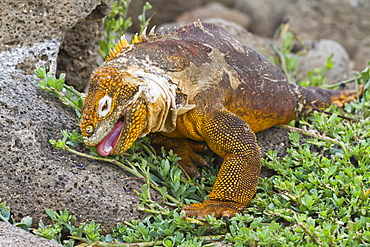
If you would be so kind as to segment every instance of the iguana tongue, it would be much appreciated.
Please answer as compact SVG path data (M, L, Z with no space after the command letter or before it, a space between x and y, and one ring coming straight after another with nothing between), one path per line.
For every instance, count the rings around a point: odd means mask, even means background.
M96 147L98 153L102 156L108 156L115 147L120 136L123 126L123 121L118 121L115 125L111 131Z

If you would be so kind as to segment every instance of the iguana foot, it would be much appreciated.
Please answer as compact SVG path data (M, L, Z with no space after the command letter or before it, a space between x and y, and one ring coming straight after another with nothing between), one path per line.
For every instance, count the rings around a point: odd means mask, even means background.
M207 166L209 165L205 159L197 153L204 153L207 149L207 145L203 142L198 142L187 139L179 138L168 138L162 135L158 134L150 134L151 143L158 153L163 146L167 152L171 150L181 158L178 162L182 171L186 173L191 177L196 177L196 178L200 177L200 173L194 164L202 166Z
M246 207L245 205L233 202L228 201L212 200L206 200L202 203L195 203L188 206L185 206L183 209L186 213L187 216L195 216L198 218L202 218L206 215L210 215L215 214L213 215L217 218L229 218L234 217L236 213L241 213Z
M206 147L205 143L197 142L186 140L184 142L183 138L180 142L179 146L177 149L173 149L174 153L177 153L181 159L178 163L179 163L181 170L186 173L191 177L194 177L199 178L200 174L198 170L194 164L205 167L209 165L207 162L199 153L204 153L207 149L207 145Z
M360 85L358 91L356 90L336 90L337 93L331 95L332 104L333 104L339 107L343 107L344 104L355 101L357 98L357 97L362 95L364 87L363 85Z

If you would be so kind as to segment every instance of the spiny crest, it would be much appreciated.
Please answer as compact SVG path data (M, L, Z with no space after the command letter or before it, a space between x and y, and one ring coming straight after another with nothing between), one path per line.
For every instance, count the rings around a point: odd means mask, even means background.
M122 37L116 46L117 47L113 47L110 51L109 54L106 59L105 62L109 61L113 58L117 56L122 50L125 47L129 46L129 44L123 35Z
M140 36L139 36L137 32L132 39L131 43L134 45L149 41L150 40L154 40L159 38L164 35L175 34L179 33L177 32L185 31L194 27L198 27L203 29L203 27L201 22L198 18L198 20L192 23L186 25L182 25L178 28L169 29L169 28L163 33L162 28L163 30L163 27L161 28L159 33L156 34L155 31L156 26L153 26L149 32L148 37L147 35L147 27L144 29ZM127 41L123 35L121 39L115 47L111 49L105 61L106 62L110 61L110 60L118 55L125 47L130 46L130 45Z
M130 45L123 35L120 40L115 47L110 50L109 54L105 60L105 62L109 61L113 58L117 56L125 47L130 46ZM134 44L138 44L144 42L145 42L149 39L147 38L153 38L151 37L155 36L155 27L157 26L153 26L148 35L149 36L146 35L147 31L147 27L144 29L140 37L139 36L137 32L132 39L131 43Z
M143 40L141 36L140 38L137 32L132 39L132 44L137 44L143 42Z

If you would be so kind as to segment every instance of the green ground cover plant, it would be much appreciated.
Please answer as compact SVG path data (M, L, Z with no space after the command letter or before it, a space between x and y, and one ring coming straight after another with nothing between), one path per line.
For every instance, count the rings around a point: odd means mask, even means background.
M147 138L141 138L125 153L117 156L103 157L99 156L94 148L86 148L87 152L81 153L74 148L78 145L83 145L82 136L77 130L71 132L61 131L61 140L49 140L54 147L68 151L75 155L80 155L104 162L110 162L145 181L141 191L137 192L141 202L138 208L149 215L142 220L135 220L118 224L109 235L102 233L99 224L94 221L78 224L74 216L65 211L54 211L46 208L46 213L54 223L49 225L40 222L35 230L31 228L32 218L26 217L20 222L16 222L12 219L9 207L4 203L0 203L0 219L28 230L39 236L53 240L66 246L214 246L219 242L241 246L370 246L370 71L368 67L351 80L343 83L354 82L357 87L361 85L365 88L361 97L343 108L331 107L324 112L315 112L311 117L281 127L291 130L289 136L291 143L287 149L288 155L280 158L275 151L269 151L262 160L263 165L271 171L271 175L260 179L256 195L245 213L239 214L228 221L218 220L211 216L201 220L186 217L180 208L186 204L202 201L212 188L218 170L216 166L201 170L201 180L195 180L188 177L179 169L177 162L179 158L173 153L155 153ZM57 78L44 68L38 68L35 72L41 80L39 85L41 89L49 91L67 106L74 109L79 120L85 95L65 84L64 74ZM283 25L279 37L283 42L274 44L280 63L290 82L295 83L295 70L298 61L291 53L294 35ZM124 27L123 34L131 22L125 15L128 2L118 2L109 19L110 38L105 41L109 48L120 25ZM325 83L325 72L332 67L330 57L325 68L313 72L305 82L297 82L306 85L317 85L328 87ZM148 24L144 14L150 5L143 6L142 31ZM151 191L155 190L162 197L160 202L153 200ZM214 158L212 153L207 153L206 157L211 163ZM109 53L103 44L104 56Z

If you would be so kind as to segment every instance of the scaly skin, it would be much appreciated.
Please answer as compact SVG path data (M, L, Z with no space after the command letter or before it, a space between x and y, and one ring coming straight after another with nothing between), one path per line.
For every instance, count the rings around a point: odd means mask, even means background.
M261 152L254 133L307 115L315 108L326 108L332 103L341 104L352 100L356 93L347 91L325 90L317 88L306 88L289 84L280 70L264 56L255 50L239 42L218 25L196 22L164 35L149 35L129 46L123 39L102 66L96 69L91 77L90 87L84 105L81 123L81 132L87 145L96 147L101 156L116 155L126 151L138 137L149 134L153 145L164 146L168 150L172 149L182 157L180 164L183 170L194 176L200 176L193 163L207 165L206 161L196 152L204 150L204 146L198 142L205 141L212 150L224 159L213 189L208 200L184 207L187 215L200 217L214 213L216 217L231 217L245 209L254 195L256 190L261 166L260 162Z

